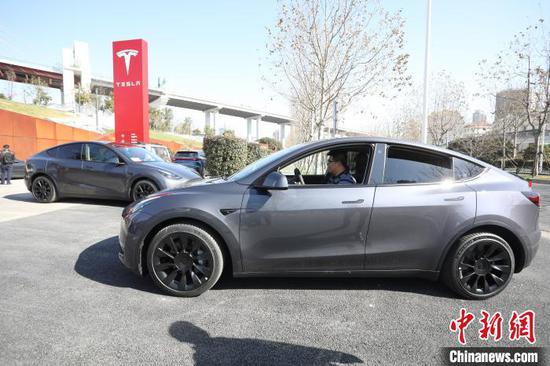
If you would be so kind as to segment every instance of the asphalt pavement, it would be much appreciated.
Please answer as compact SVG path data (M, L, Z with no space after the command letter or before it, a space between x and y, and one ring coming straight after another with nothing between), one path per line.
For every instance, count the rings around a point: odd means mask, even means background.
M25 364L175 364L190 365L239 364L276 365L351 364L392 364L397 365L440 364L441 347L458 345L456 334L449 331L449 323L463 307L478 316L482 309L492 312L500 311L507 319L512 311L535 310L537 346L548 347L550 339L550 283L547 270L550 259L550 233L544 233L539 252L531 267L518 274L503 293L486 301L461 300L439 283L416 279L242 279L223 278L211 291L192 299L170 297L159 292L149 279L135 277L118 262L117 234L123 203L73 200L52 205L33 203L19 180L13 187L0 189L0 255L0 365ZM529 346L526 340L479 341L476 326L471 326L465 335L470 346ZM550 186L535 185L543 196L543 206L550 206ZM541 226L550 231L550 211L541 209ZM15 207L19 204L33 206L20 213Z

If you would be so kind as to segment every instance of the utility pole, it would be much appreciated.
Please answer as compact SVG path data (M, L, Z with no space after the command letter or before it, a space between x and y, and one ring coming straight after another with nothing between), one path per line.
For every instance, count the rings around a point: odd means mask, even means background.
M423 110L422 135L422 143L427 143L428 117L428 112L429 74L430 53L431 33L431 0L427 0L427 9L426 32L425 59L424 72L424 89Z
M333 128L332 137L335 138L336 136L338 120L337 117L337 101L334 101L333 106Z

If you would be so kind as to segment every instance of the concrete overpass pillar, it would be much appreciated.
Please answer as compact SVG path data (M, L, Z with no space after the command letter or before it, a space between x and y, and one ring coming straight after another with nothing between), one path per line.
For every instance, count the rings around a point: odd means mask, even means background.
M284 149L285 141L285 137L286 139L285 132L286 132L285 129L286 125L284 124L280 124L280 128L279 137L281 143Z
M214 135L218 135L217 125L216 122L216 118L220 108L216 107L204 111L205 115L205 128L208 127L212 128L214 132Z

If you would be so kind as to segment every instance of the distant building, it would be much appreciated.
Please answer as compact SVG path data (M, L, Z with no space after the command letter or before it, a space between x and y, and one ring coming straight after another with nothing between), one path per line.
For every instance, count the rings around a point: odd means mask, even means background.
M477 110L473 113L472 118L472 124L483 124L487 123L487 117L482 111L478 110Z
M481 135L486 133L492 129L492 125L487 122L487 117L481 110L476 110L472 116L472 123L465 125L464 127L466 131L467 135Z

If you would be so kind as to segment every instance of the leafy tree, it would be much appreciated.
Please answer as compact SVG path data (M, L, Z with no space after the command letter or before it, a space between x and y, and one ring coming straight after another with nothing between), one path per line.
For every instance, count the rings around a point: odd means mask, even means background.
M201 130L197 128L196 130L195 128L192 132L192 135L196 136L201 135Z
M173 112L170 108L157 109L159 108L150 107L149 112L150 128L154 130L163 131L171 131L171 125L173 117Z
M33 94L33 104L38 105L42 105L46 106L50 103L52 99L49 95L44 89L47 85L45 81L38 77L33 76L31 79L31 83L34 87Z
M192 124L192 120L190 117L186 117L183 122L179 124L175 127L174 131L179 134L189 135L191 134Z

